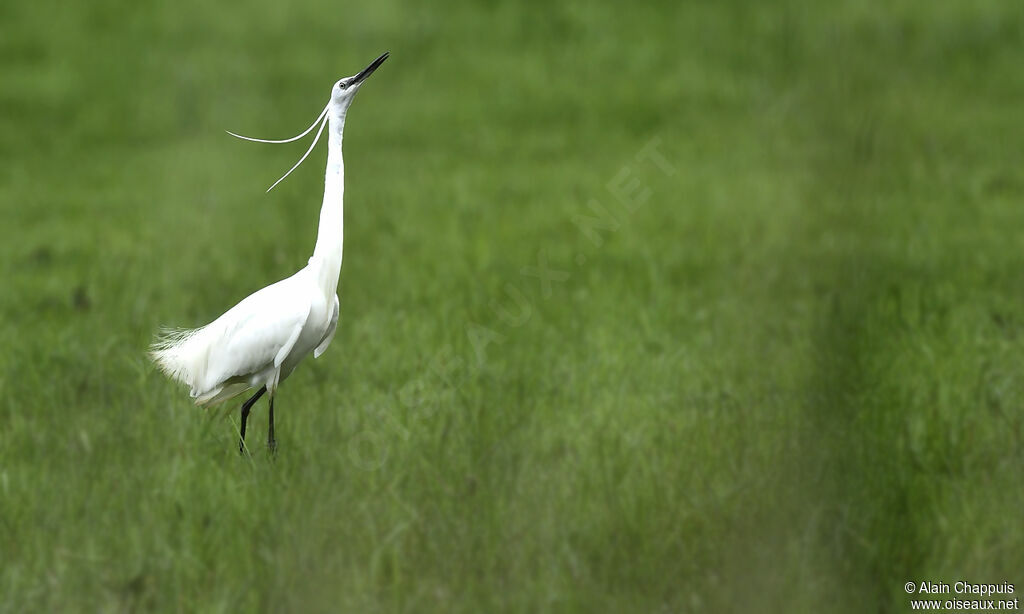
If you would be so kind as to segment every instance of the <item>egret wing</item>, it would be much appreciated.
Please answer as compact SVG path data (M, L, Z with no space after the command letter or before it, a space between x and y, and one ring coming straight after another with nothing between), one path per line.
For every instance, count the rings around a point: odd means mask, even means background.
M227 312L210 326L218 326L219 342L210 344L211 350L206 381L208 390L230 379L254 375L270 368L277 368L292 349L308 317L312 303L311 298L305 293L293 288L288 279L263 289L251 295Z
M332 315L324 335L319 344L314 351L314 358L319 358L325 351L332 341L336 332L340 314L340 303L337 295L335 295Z

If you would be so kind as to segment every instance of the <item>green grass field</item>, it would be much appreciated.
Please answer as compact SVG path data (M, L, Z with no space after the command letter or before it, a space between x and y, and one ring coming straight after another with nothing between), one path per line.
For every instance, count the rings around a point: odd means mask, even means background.
M18 1L0 3L0 345L0 612L909 612L906 581L1015 582L1024 593L1024 378L1024 6L1018 1L889 2L543 3L250 2L243 8L193 0L151 3ZM158 327L203 325L254 290L301 269L312 251L322 190L324 148L268 196L262 191L300 156L304 145L252 145L226 137L224 129L273 138L296 134L322 109L334 79L354 73L386 49L393 53L352 105L346 132L346 239L339 332L328 353L299 367L277 396L278 459L265 453L266 402L250 418L251 458L237 454L238 402L204 412L149 364L144 353Z

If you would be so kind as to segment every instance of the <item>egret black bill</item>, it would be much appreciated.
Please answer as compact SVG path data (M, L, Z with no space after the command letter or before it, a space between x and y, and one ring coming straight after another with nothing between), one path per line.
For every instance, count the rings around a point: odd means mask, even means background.
M389 56L389 52L385 52L354 77L351 83L353 85L360 83L372 74Z

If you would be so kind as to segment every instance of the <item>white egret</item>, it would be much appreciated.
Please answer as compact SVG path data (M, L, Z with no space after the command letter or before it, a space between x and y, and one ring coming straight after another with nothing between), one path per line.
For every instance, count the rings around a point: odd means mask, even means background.
M251 408L263 394L269 393L269 426L267 444L272 453L277 450L274 429L274 397L278 387L310 351L318 358L331 343L337 328L340 307L337 292L343 249L343 199L344 177L342 154L342 140L346 114L361 85L389 56L384 53L358 74L340 80L334 84L329 102L316 121L299 136L281 140L257 139L229 133L239 138L264 143L286 143L299 139L320 125L312 144L296 165L272 185L270 190L299 166L315 146L325 127L329 127L325 187L315 248L306 266L292 276L264 288L250 295L208 325L192 330L175 330L164 332L151 349L151 357L164 373L189 387L196 404L206 407L221 403L254 388L259 389L242 404L239 449L245 451L246 422Z

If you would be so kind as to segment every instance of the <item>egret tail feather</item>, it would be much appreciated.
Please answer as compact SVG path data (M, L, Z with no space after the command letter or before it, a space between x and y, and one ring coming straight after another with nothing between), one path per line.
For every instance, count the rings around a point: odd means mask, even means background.
M209 331L209 325L195 329L166 329L160 332L157 339L150 348L149 355L156 365L170 378L190 387L194 398L197 394L199 385L207 363L209 345L204 338Z

